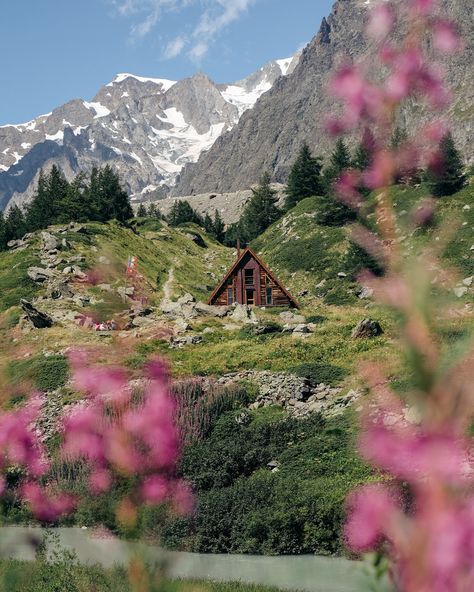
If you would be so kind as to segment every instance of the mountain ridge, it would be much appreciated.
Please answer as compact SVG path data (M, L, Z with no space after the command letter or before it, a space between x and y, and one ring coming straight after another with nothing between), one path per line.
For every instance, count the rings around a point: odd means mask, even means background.
M244 114L237 125L219 138L210 150L202 154L198 162L186 165L180 174L171 192L173 196L242 191L257 182L263 171L268 170L274 182L285 183L292 164L303 142L307 143L315 154L326 156L333 148L333 141L326 132L324 124L327 116L337 114L339 107L326 91L328 83L338 64L347 59L364 66L379 76L375 61L376 49L374 43L365 38L364 33L367 11L371 4L365 0L336 0L330 15L323 19L317 34L303 51L297 66L287 78L280 78L258 102L252 110ZM453 89L454 101L446 114L452 120L454 137L467 162L472 161L471 140L474 127L474 113L471 106L474 102L474 89L470 66L473 62L474 32L471 9L465 0L441 0L440 11L456 22L460 29L466 45L464 52L441 61L440 65L445 68L448 85ZM408 130L431 119L419 103L412 103L400 113L399 123ZM395 34L395 41L401 36L407 19L402 19L400 30Z
M161 189L165 192L185 163L197 160L201 152L210 148L220 134L234 126L245 111L253 107L258 98L272 86L277 79L291 71L298 59L298 54L290 58L270 62L243 80L230 84L216 84L202 72L179 81L157 78L148 78L128 73L117 74L112 81L101 87L91 100L74 99L26 123L0 126L0 206L4 208L10 203L25 203L32 197L40 169L56 164L64 170L66 177L70 178L80 170L90 171L91 167L109 163L117 167L127 189L133 196L139 197Z

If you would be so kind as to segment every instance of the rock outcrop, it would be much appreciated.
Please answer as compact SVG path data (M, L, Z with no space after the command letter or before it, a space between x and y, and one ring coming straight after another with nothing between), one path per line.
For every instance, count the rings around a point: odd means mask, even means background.
M52 327L53 323L53 319L47 314L39 310L30 302L25 299L21 299L20 303L23 311L27 319L33 327L40 329Z
M327 94L328 82L336 67L346 58L364 65L377 76L378 72L375 62L375 47L363 35L367 11L371 4L368 0L337 0L334 5L331 15L322 22L319 32L305 49L297 66L290 76L279 79L270 91L261 97L254 108L243 115L236 127L219 138L208 152L202 154L197 164L189 164L182 170L172 195L189 195L209 192L220 193L247 189L258 180L264 170L270 171L275 182L285 183L290 168L304 140L316 154L326 156L333 147L333 141L323 129L327 116L334 113L334 99ZM471 66L474 61L474 31L471 2L464 0L440 0L441 12L457 23L465 39L465 49L461 54L449 57L443 64L449 85L453 89L454 101L448 115L452 123L455 140L466 158L472 163L472 140L474 124L474 86ZM413 100L400 115L399 123L409 131L433 116Z

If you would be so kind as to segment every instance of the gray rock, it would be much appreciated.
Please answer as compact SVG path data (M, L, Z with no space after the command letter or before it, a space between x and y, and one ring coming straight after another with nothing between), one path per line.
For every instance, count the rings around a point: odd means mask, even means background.
M56 237L49 232L45 231L42 231L41 234L42 244L42 248L44 251L48 251L48 252L56 250L58 247L58 241Z
M53 324L53 319L47 314L38 310L33 304L25 299L21 299L20 302L21 307L27 318L33 327L41 329L44 328L50 328Z
M291 311L284 311L279 314L279 318L286 324L300 324L305 322L305 318L303 315L297 314Z
M98 284L97 287L99 289L102 291L106 292L110 292L112 291L112 287L110 284L104 283L102 284Z
M352 339L365 338L372 338L383 334L383 330L379 322L369 318L366 318L359 322L357 326L353 330L351 334Z
M362 299L368 299L372 298L374 294L374 290L371 288L367 287L363 287L361 291L358 295L359 298Z
M310 333L310 329L309 329L307 324L303 324L303 323L295 326L293 330L294 333L303 333L305 334Z
M26 248L27 244L24 240L18 239L14 240L12 240L8 241L7 246L9 249L14 250L22 250Z
M243 304L238 304L238 303L233 306L234 309L230 315L229 319L230 317L234 321L242 323L256 323L257 319L255 314L253 310L248 306Z
M59 279L49 280L47 288L47 297L56 300L63 298L71 298L76 294L69 285L68 281L60 278Z
M195 310L197 311L199 315L206 316L221 318L225 317L229 312L230 308L226 306L219 306L209 305L202 302L196 302L195 306Z
M459 298L463 297L464 296L468 293L468 287L464 286L456 286L453 290L454 294Z
M123 286L119 286L116 290L116 291L125 301L127 297L131 297L133 296L135 292L135 288L132 286L127 286L129 287Z
M46 281L54 275L54 272L50 269L41 268L37 267L28 267L27 274L29 278L38 283L42 283Z

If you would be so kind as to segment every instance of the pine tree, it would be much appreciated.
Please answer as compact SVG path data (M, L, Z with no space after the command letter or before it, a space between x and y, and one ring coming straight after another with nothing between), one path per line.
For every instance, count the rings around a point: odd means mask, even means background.
M405 129L398 126L394 129L390 143L390 147L394 150L397 150L404 144L408 137L407 133Z
M99 170L97 180L98 187L94 190L98 192L99 207L98 207L100 219L104 221L112 219L116 219L120 222L125 222L133 217L133 210L130 204L129 196L121 187L118 175L109 164Z
M329 165L325 170L323 174L323 182L325 195L332 197L334 185L340 178L343 172L348 169L351 168L352 164L350 153L348 148L344 141L340 138L337 142L334 150L330 157L330 161Z
M33 231L38 229L45 228L50 224L54 217L56 209L55 204L53 204L53 197L50 192L50 175L45 175L44 171L41 169L39 176L38 185L32 200L29 205L27 211L27 224L29 229ZM54 173L52 169L50 174ZM52 167L57 170L56 166Z
M214 227L212 219L207 211L206 213L203 220L203 226L207 233L211 235L211 237L214 233Z
M370 167L372 160L372 152L370 148L370 144L365 137L358 145L354 153L353 161L352 162L353 168L359 171L364 171ZM368 197L370 193L370 189L365 186L361 179L358 189L359 193L360 191L361 196Z
M204 221L191 206L186 200L176 200L173 204L167 219L169 224L174 227L175 227L181 224L191 223L195 223L201 226L204 226Z
M318 223L329 226L341 226L355 219L357 214L339 199L335 190L335 185L341 177L343 172L351 168L352 164L351 156L347 147L343 140L339 139L331 156L329 166L323 173L325 192L325 196L318 199L317 212L317 217ZM362 160L366 157L361 153L358 157Z
M140 218L147 217L147 211L146 207L142 202L138 207L136 215Z
M216 208L213 223L213 235L216 240L221 243L223 242L225 235L225 225L222 219L218 210Z
M304 143L294 164L289 175L286 193L285 209L290 209L295 206L298 202L305 198L321 194L322 190L321 175L321 159L313 157L307 144Z
M8 211L7 217L5 221L5 234L6 242L10 241L9 240L21 238L27 231L27 226L24 214L22 210L16 205L13 205Z
M1 210L0 212L0 250L5 250L7 247L8 238L7 237L7 228L5 219L4 214Z
M94 205L88 199L88 190L87 175L81 171L68 186L67 190L60 205L60 210L55 218L55 222L60 223L68 223L72 221L79 222L85 222L94 219Z
M161 219L161 214L155 203L152 203L149 205L148 212L147 216L153 219Z
M464 173L464 167L461 156L455 145L452 135L449 132L442 140L440 144L441 164L439 170L428 171L428 180L431 193L436 197L449 196L460 190L464 185L466 181L466 177Z
M264 173L261 179L258 187L252 190L253 195L245 207L240 222L241 237L247 242L249 242L256 238L280 217L281 212L276 205L276 191L270 187L270 174Z

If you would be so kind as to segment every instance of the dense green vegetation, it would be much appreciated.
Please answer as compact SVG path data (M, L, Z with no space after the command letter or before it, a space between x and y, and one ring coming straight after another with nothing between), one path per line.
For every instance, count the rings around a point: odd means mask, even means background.
M113 219L124 222L133 217L133 213L128 195L121 187L118 174L108 165L101 169L94 168L88 179L84 173L79 173L71 183L67 181L62 172L57 166L53 165L48 175L41 171L36 192L31 202L23 212L17 205L10 208L7 217L0 215L0 249L4 249L10 240L20 238L27 232L45 228L53 224L62 224L72 222L98 221L102 222Z
M269 408L252 414L250 423L243 425L236 422L236 412L223 414L207 439L189 446L185 449L181 465L182 474L193 484L197 492L197 508L194 516L189 519L181 519L166 526L163 535L164 542L174 547L204 552L235 553L294 554L306 553L337 554L342 552L343 546L340 535L341 526L344 516L344 499L349 490L370 477L370 471L358 458L354 449L355 427L350 415L327 420L316 414L305 420L288 419L279 409ZM273 473L268 464L273 461L279 467Z
M321 194L323 189L322 185L321 172L322 166L321 159L313 157L309 149L308 145L304 143L294 164L290 172L287 183L285 207L288 210L295 206L298 202L305 198Z

